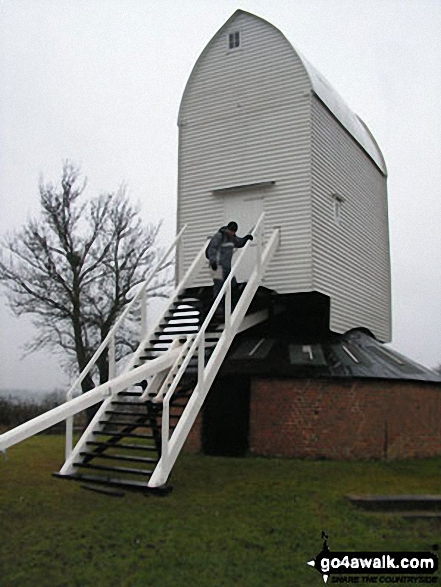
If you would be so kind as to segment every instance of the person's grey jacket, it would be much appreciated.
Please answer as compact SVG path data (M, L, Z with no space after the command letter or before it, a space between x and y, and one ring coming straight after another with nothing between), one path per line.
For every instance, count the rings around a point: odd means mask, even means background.
M229 235L226 231L227 227L223 226L212 238L207 249L207 256L212 267L214 264L220 266L225 270L230 270L234 248L241 248L252 238L249 234L243 237L239 237L235 235Z

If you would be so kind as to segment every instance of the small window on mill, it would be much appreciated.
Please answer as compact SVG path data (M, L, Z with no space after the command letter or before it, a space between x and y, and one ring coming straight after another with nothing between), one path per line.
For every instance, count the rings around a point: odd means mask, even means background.
M228 46L229 50L237 48L240 46L240 33L241 32L237 31L236 32L230 33L228 37Z
M336 224L340 224L341 223L342 211L342 205L344 201L342 197L337 194L333 194L332 196L333 206L333 214L334 220Z

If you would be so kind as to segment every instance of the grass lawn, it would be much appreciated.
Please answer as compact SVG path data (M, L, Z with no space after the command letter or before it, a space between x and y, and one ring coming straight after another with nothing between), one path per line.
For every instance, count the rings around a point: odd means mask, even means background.
M114 498L82 490L78 484L54 479L50 474L58 469L63 459L64 439L56 436L38 436L10 449L7 460L0 456L0 587L7 587L200 587L288 587L324 585L318 573L305 564L321 550L321 530L328 532L330 551L435 550L441 541L441 522L436 520L406 520L388 515L368 514L355 509L343 497L348 493L441 493L441 459L379 462L342 462L252 458L241 459L183 455L179 459L172 477L173 493L165 498L128 493L122 498Z

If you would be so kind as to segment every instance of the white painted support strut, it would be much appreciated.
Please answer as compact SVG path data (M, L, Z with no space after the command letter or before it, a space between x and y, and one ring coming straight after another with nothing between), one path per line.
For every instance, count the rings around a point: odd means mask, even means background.
M143 288L141 295L140 301L141 307L141 334L140 338L143 339L145 336L147 332L147 299L146 288Z
M70 456L72 452L73 448L73 424L74 426L73 416L71 416L66 419L66 424L65 422L66 427L65 446L65 460L67 460Z
M0 436L0 451L4 450L15 444L24 440L94 405L110 395L115 394L137 383L148 376L168 368L173 365L179 353L178 349L168 352L163 356L153 360L113 379L80 396L70 400L63 404L5 433Z
M109 380L113 379L116 375L116 360L115 335L112 335L109 342L108 353L108 378Z
M93 390L71 400L5 433L0 436L0 450L4 450L15 444L20 442L80 412L94 405L106 397L108 393L108 389L101 386Z

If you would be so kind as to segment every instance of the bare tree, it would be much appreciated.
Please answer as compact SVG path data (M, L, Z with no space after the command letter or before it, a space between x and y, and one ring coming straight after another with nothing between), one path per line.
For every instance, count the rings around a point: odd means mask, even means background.
M86 200L82 197L87 182L80 180L80 170L68 161L63 166L61 185L57 186L40 181L39 190L42 216L37 220L29 220L20 231L3 239L0 263L0 281L5 287L9 305L16 315L30 314L37 329L37 337L26 347L29 352L46 347L61 353L65 356L64 366L74 363L81 372L108 333L128 302L127 294L132 287L143 281L157 254L156 241L160 224L144 226L139 215L139 210L130 203L124 186L117 191ZM117 359L136 347L136 331L128 325L116 341ZM170 279L165 274L150 287L149 295L163 296ZM100 383L108 379L108 356L104 351L97 364ZM92 374L82 383L83 392L91 389L94 385Z

